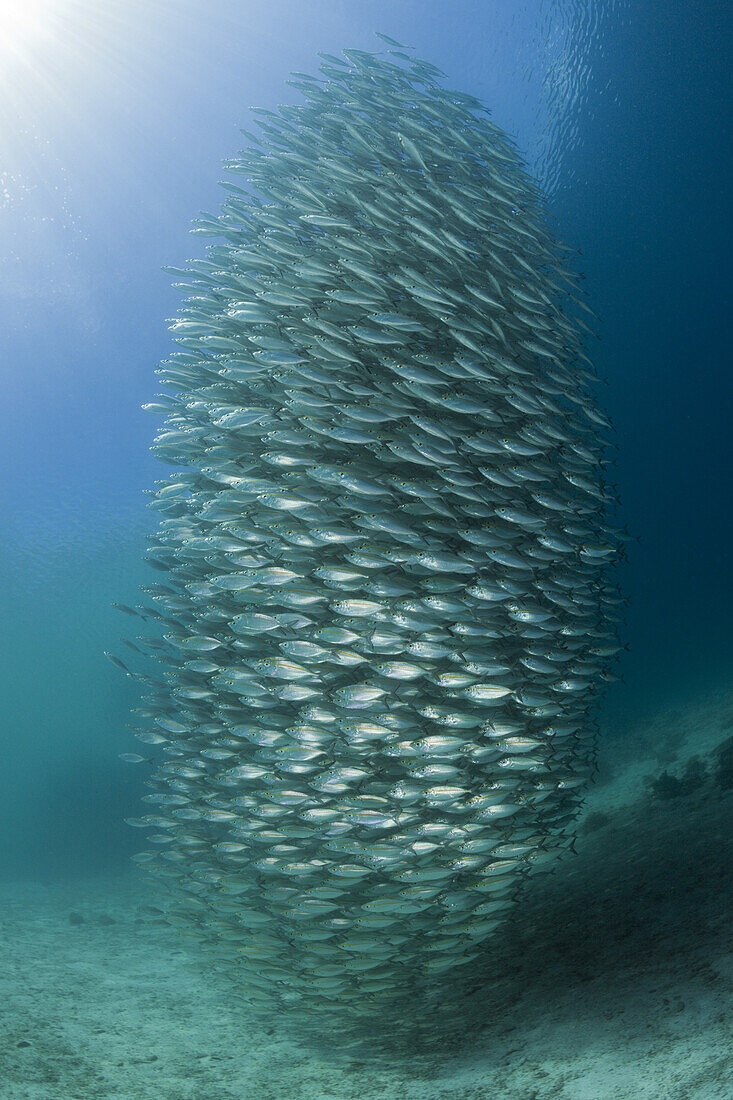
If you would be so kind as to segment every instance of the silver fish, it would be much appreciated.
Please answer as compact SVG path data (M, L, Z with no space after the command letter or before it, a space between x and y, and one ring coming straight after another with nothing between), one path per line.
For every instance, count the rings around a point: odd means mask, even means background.
M177 347L158 371L169 390L149 405L164 420L153 450L178 469L149 495L159 523L148 557L166 584L146 586L151 607L122 609L150 632L133 644L153 669L134 727L148 754L164 747L149 781L156 811L134 823L157 830L138 861L171 891L169 915L223 954L247 998L269 1007L335 1007L342 1017L372 1013L399 1024L401 1003L449 1012L471 980L472 963L485 941L499 937L521 883L568 842L594 759L593 707L615 652L622 601L608 576L625 540L610 520L616 500L605 482L607 419L596 405L571 274L542 216L543 200L514 147L474 98L443 87L439 71L382 35L387 52L325 55L320 76L293 75L302 103L254 113L261 131L227 166L231 176L219 215L201 217L195 229L211 239L207 254L174 274L186 296L170 333Z

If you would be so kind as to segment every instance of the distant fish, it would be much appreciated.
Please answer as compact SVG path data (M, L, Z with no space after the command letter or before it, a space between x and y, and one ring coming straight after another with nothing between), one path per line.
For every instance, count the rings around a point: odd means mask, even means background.
M126 676L133 676L133 674L120 658L108 651L104 651L104 656L110 660L112 664L123 672Z
M136 617L140 616L140 612L136 609L129 606L121 603L117 603L113 602L112 606L121 611L127 615L132 617Z

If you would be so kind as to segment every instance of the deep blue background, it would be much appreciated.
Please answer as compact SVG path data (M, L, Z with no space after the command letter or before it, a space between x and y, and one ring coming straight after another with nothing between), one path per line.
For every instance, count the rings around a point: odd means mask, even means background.
M518 142L551 195L556 229L578 250L591 304L602 320L592 353L608 383L602 396L618 430L618 483L625 521L640 541L631 544L622 582L630 598L624 680L606 700L608 737L623 737L640 713L727 675L731 655L730 484L733 395L730 348L730 6L712 1L687 4L538 0L370 3L204 0L109 3L100 14L88 0L56 0L43 31L28 41L0 78L6 104L0 147L8 171L0 250L0 323L4 337L4 400L0 406L1 500L6 529L2 569L3 701L0 828L7 839L0 866L6 873L54 874L122 866L139 839L121 820L139 811L139 777L115 756L136 747L125 727L136 691L101 657L127 628L110 601L136 602L148 516L142 493L166 472L148 453L154 425L139 407L156 392L154 365L170 349L165 324L178 303L162 265L179 265L202 249L186 232L193 216L219 203L220 162L238 149L250 106L272 106L295 97L283 82L292 69L314 71L317 50L381 49L374 28L402 40L446 71L450 85L479 95Z

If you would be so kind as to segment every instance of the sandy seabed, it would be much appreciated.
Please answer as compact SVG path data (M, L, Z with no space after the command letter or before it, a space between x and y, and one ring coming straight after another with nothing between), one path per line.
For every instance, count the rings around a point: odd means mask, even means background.
M144 921L140 910L159 898L134 870L122 879L79 879L52 884L0 884L3 960L0 970L0 1097L4 1100L402 1100L728 1100L733 1097L733 938L731 931L733 804L733 697L722 692L655 714L621 742L608 744L579 825L577 851L527 890L480 978L481 989L468 1006L463 1038L416 1053L341 1049L336 1027L319 1044L296 1037L285 1016L256 1017L232 995L231 984L211 969L196 942Z

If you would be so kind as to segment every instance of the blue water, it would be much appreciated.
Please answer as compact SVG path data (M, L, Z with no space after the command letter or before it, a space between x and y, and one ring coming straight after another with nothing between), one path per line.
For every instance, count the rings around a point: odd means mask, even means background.
M139 840L122 822L138 812L143 781L116 756L136 748L126 727L138 691L102 657L127 629L111 601L135 604L138 585L150 577L142 562L145 534L154 525L143 495L166 472L149 453L155 422L139 409L158 389L153 369L171 348L165 325L179 301L163 268L203 253L203 244L186 230L199 211L217 209L221 161L240 148L239 126L250 127L248 108L296 100L284 82L292 70L314 71L317 51L376 50L375 28L409 44L448 74L447 84L480 97L515 140L548 193L555 228L578 253L589 302L601 320L592 356L606 381L601 398L615 426L618 449L615 470L623 521L635 537L620 579L629 601L621 681L607 695L602 723L606 738L622 743L637 716L695 689L726 681L730 666L733 422L730 344L731 6L721 2L510 0L399 0L362 2L271 0L131 0L95 5L89 0L50 0L40 22L2 49L3 122L0 137L3 171L0 291L4 394L0 408L1 494L5 531L2 559L3 705L0 876L42 881L125 871Z

